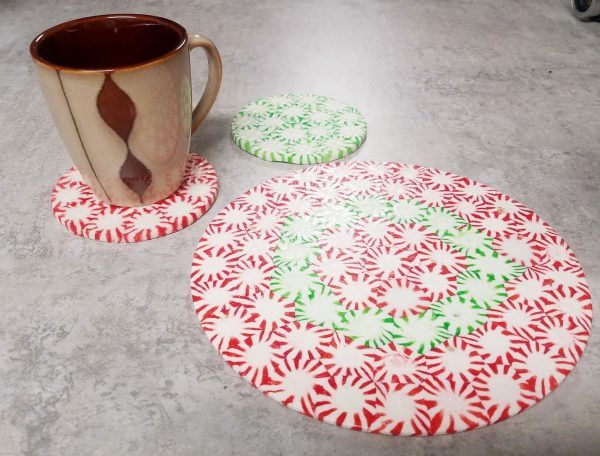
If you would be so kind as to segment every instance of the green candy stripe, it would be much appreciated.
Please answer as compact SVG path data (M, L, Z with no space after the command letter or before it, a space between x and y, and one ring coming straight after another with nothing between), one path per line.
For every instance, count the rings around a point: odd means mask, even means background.
M334 329L342 324L342 316L346 310L336 298L329 288L321 283L315 283L313 286L298 295L295 300L295 318L299 321L304 321L327 328Z
M398 337L398 326L393 318L379 309L375 308L364 308L366 309L356 311L352 310L347 310L342 316L340 325L334 325L334 329L343 333L358 343L369 347L373 347L377 348L385 345Z
M467 225L467 222L449 210L443 207L429 207L425 212L422 221L423 225L428 228L440 237L446 236L457 233L461 227Z
M398 336L394 343L405 346L421 354L430 350L452 336L448 331L444 325L444 321L440 318L436 317L432 311L428 310L420 314L406 318L397 319L398 331Z
M467 256L467 269L478 274L478 276L490 280L497 280L505 282L515 278L521 275L525 272L526 268L523 266L515 263L511 260L492 249L484 248L486 249L477 249Z
M492 242L493 240L471 225L467 224L455 232L442 236L442 240L465 255L471 254L478 250L482 251L488 249L493 250Z
M482 308L492 308L504 301L508 296L505 289L503 280L490 279L489 277L481 277L478 273L468 270L461 273L457 276L457 295L466 302L473 304Z
M391 206L385 213L385 217L391 221L398 224L413 223L417 223L422 222L426 214L427 208L425 205L413 199L403 199L390 201Z
M507 299L504 283L523 274L524 268L493 249L491 239L445 207L428 207L413 199L388 201L380 197L361 197L355 196L336 204L329 204L307 216L288 217L285 222L274 255L275 268L270 286L272 292L294 300L296 319L336 330L364 345L378 348L391 341L406 346L419 353L424 353L453 336L460 336L470 333L486 321L488 310ZM319 238L326 228L348 229L353 227L360 218L383 216L394 223L420 223L436 233L442 241L467 256L467 269L457 276L457 291L455 296L446 296L421 314L396 319L379 308L370 307L360 310L346 310L329 286L322 283L313 269L313 262L322 253L318 244Z
M473 331L487 320L487 308L482 308L475 304L466 302L459 296L452 296L432 304L431 309L432 313L441 323L451 336L461 336L469 333Z

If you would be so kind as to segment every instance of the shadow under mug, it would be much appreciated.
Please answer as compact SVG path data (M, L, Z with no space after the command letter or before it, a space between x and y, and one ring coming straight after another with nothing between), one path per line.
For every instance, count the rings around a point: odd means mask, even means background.
M146 205L162 200L177 190L183 180L191 134L203 121L216 99L220 87L222 70L220 56L213 42L199 34L188 34L183 26L165 18L136 14L97 16L73 20L48 29L33 40L30 48L44 96L63 140L78 170L100 199L110 204L131 207ZM197 46L205 49L209 64L208 82L200 100L192 112L190 58L188 53Z

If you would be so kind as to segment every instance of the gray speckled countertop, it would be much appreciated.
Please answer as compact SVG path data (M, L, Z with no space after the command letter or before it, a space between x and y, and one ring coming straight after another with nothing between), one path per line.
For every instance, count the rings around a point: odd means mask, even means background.
M600 439L600 342L595 332L577 368L554 394L523 414L491 427L457 435L431 438L393 438L348 431L301 416L262 396L226 366L199 328L188 292L188 275L194 246L211 217L240 192L266 178L293 170L294 166L264 162L236 149L228 134L230 120L240 107L258 97L293 91L309 91L331 95L357 106L368 120L369 137L353 159L408 161L441 168L493 185L534 209L563 235L583 264L594 299L600 297L600 115L600 23L581 24L571 17L567 0L496 1L452 0L422 1L184 1L32 1L0 0L0 214L0 454L58 455L242 454L502 454L598 454ZM193 149L207 157L221 177L221 193L209 215L185 231L162 239L130 245L111 245L72 237L52 218L48 191L70 163L43 102L28 55L28 42L41 30L67 19L101 13L133 11L167 16L213 39L222 53L224 69L221 95L207 120L193 138ZM196 88L201 89L206 72L203 54L193 54Z

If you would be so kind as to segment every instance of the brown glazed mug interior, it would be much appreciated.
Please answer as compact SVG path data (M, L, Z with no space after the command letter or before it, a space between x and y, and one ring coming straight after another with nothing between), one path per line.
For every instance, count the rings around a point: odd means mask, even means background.
M73 70L108 71L141 65L163 59L181 48L187 40L187 33L183 27L168 19L152 16L133 14L95 16L78 19L58 25L47 30L34 39L30 47L31 54L34 59L59 70Z

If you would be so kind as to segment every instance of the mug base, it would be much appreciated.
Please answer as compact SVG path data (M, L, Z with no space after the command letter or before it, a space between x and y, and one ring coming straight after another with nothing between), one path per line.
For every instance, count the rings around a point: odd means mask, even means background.
M213 167L205 158L193 153L189 155L183 183L175 193L162 200L150 205L138 207L126 207L111 205L100 200L75 167L67 171L57 182L51 193L51 203L54 216L68 231L80 237L112 243L132 243L162 237L183 229L192 224L208 211L216 199L218 192L218 177Z

